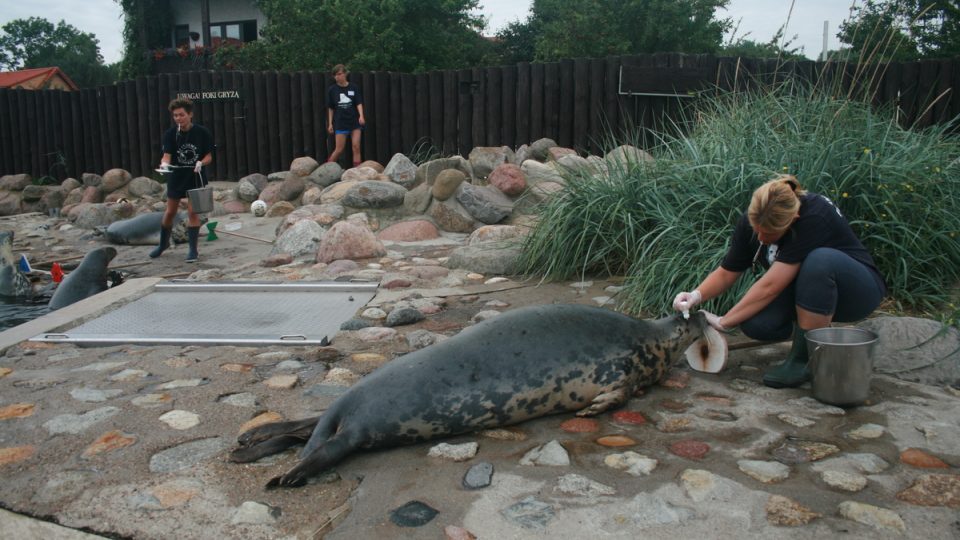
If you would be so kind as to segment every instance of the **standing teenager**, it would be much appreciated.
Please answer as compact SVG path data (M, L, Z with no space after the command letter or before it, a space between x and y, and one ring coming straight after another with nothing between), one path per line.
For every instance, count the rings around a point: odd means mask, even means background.
M152 258L159 257L170 245L171 233L174 219L179 209L181 199L186 198L188 190L200 187L206 184L207 178L205 168L211 164L213 157L214 144L212 134L204 127L193 123L193 102L185 97L170 101L168 108L176 125L165 132L162 139L162 155L160 169L167 170L167 203L161 223L161 235L159 245L148 254ZM185 261L194 263L198 258L198 243L200 224L199 215L195 213L188 198L187 204L188 216L187 228L189 249Z
M365 123L362 94L357 86L347 80L348 72L343 64L338 64L333 69L333 75L336 82L328 88L327 95L328 119L328 132L335 135L335 148L328 158L327 162L336 162L344 151L347 135L351 138L353 158L353 165L357 166L362 161L360 148L361 130Z

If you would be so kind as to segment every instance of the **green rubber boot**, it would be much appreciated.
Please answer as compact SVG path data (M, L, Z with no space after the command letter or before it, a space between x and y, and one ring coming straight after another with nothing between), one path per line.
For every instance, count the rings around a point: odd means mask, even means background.
M807 366L808 362L808 349L804 331L798 325L794 325L793 344L786 360L770 369L763 377L763 382L766 386L774 388L789 388L799 386L811 379L811 374Z

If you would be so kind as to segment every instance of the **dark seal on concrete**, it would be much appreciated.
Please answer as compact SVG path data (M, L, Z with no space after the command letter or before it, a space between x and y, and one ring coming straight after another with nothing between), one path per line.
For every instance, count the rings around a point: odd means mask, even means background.
M470 327L454 337L391 361L353 386L320 417L265 425L243 433L230 459L247 463L306 441L299 464L285 474L270 481L266 487L303 485L309 477L333 466L355 450L397 446L462 433L508 425L551 414L576 411L578 416L595 415L624 404L638 387L656 384L693 341L701 336L706 323L701 313L686 320L679 316L653 321L640 320L605 309L580 305L544 305L517 309Z
M116 248L110 247L101 247L88 252L78 267L67 275L56 289L49 303L50 310L57 310L108 289L108 265L117 254Z

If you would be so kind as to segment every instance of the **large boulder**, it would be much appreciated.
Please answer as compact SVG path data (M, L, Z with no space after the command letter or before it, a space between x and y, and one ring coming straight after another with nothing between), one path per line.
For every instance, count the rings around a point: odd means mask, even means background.
M258 199L260 192L269 184L267 177L259 173L254 173L241 178L238 182L237 189L239 199L246 202L252 202Z
M631 169L642 163L655 161L650 154L643 150L630 145L620 145L609 152L603 157L609 167L626 171Z
M441 201L445 201L455 194L460 185L466 181L467 177L462 171L455 169L446 169L439 173L432 184L433 188L431 193L434 199Z
M130 195L137 198L149 196L157 196L163 194L165 190L164 185L150 178L141 176L132 179L127 186L127 190Z
M68 192L65 198L63 206L74 205L80 203L83 197L84 190L86 189L82 186L78 186Z
M74 189L81 186L83 184L75 178L67 178L60 185L64 192L68 193Z
M856 326L874 332L879 338L873 350L874 372L888 374L905 380L932 385L951 385L960 389L960 332L955 328L944 328L940 322L924 318L881 316L863 321Z
M529 149L531 158L542 162L548 159L550 147L551 148L558 146L556 142L549 138L542 138L531 143Z
M315 260L320 263L328 263L340 259L363 259L386 256L386 250L382 244L368 228L346 221L340 221L332 226L330 230L323 236Z
M81 176L81 181L83 186L92 186L97 187L101 185L104 179L101 176L94 173L83 173Z
M411 219L411 220L395 223L385 228L378 233L377 238L383 241L401 241L410 242L427 240L439 237L439 232L435 224L428 220L422 219Z
M277 226L276 235L278 236L284 231L298 221L304 219L309 219L324 227L328 227L344 216L345 211L342 205L336 204L322 204L320 205L306 205L296 209L285 217Z
M22 202L19 193L4 190L0 190L0 216L9 216L19 214Z
M505 195L495 188L488 186L479 187L468 183L461 183L455 195L456 199L476 220L486 224L498 223L511 214L513 207L512 201Z
M442 172L449 169L456 169L463 173L467 179L473 179L473 172L469 161L460 156L454 156L446 158L440 158L423 163L417 168L416 179L415 183L418 185L424 183L432 186L437 176Z
M321 165L307 176L308 181L320 187L324 188L340 180L344 172L340 165L334 162L328 162Z
M132 217L135 213L135 207L129 203L110 204L100 203L85 204L81 203L77 208L79 209L75 215L74 225L79 228L88 229L93 229L103 226L107 226L116 221Z
M345 206L355 208L390 208L403 205L407 190L399 185L388 182L372 181L354 182L340 202Z
M361 167L365 167L372 168L379 174L383 173L385 169L383 165L376 161L372 160L365 160L357 166L357 168Z
M102 181L100 185L100 188L103 193L110 193L126 186L131 181L132 177L129 172L121 168L115 168L107 171L103 174Z
M476 178L486 178L495 168L504 163L510 162L513 157L513 152L509 147L503 146L501 147L475 147L470 153L468 157L473 173Z
M470 233L480 225L454 197L447 200L440 200L434 199L428 208L427 215L431 217L440 228L445 231L463 233Z
M354 182L376 180L379 178L379 172L372 167L358 166L345 171L341 177L341 182Z
M273 204L278 201L283 200L280 196L280 192L282 187L283 181L271 182L260 192L259 200L262 200L268 204L268 206Z
M547 152L547 161L557 161L561 158L566 156L577 155L576 151L570 148L556 146L551 148Z
M23 202L34 202L39 201L50 187L51 186L44 186L29 184L23 188L21 195Z
M305 188L305 181L303 177L293 174L289 174L280 184L277 194L278 200L291 202L299 199Z
M402 186L409 190L416 186L416 179L417 166L411 160L401 153L396 153L388 163L383 172L392 182Z
M513 246L519 243L519 238L524 234L522 228L511 225L485 225L472 232L468 238L467 245L476 246L483 243L496 244L502 246Z
M355 182L344 182L337 182L329 186L323 190L320 201L322 204L339 203L346 193L352 189Z
M99 203L103 202L103 194L99 187L93 186L88 186L84 188L83 194L80 201L82 203Z
M448 268L461 269L484 274L490 274L511 275L518 271L517 261L521 253L520 247L502 247L489 243L485 243L477 245L460 247L452 251L447 262Z
M563 177L552 164L544 164L531 159L523 162L521 166L521 171L523 172L528 185L532 186L545 181L551 182L564 183Z
M58 187L53 187L55 188L48 189L44 192L40 200L43 206L48 209L57 208L61 208L65 199L66 194L62 188Z
M503 193L509 196L514 197L521 195L526 189L527 185L525 175L519 166L511 163L503 163L494 169L488 177L488 182Z
M321 202L323 189L318 186L310 184L304 192L301 198L301 205L313 205Z
M28 185L32 184L32 177L28 174L16 174L12 175L5 175L0 178L0 190L17 191L21 191Z
M275 241L270 255L277 255L283 253L289 254L293 257L316 253L324 234L324 229L316 222L311 219L300 219L282 233Z
M319 163L311 157L298 157L292 161L290 168L290 172L294 175L301 177L306 177L319 167Z
M407 212L411 214L423 214L429 206L432 199L432 186L425 184L420 184L405 194L404 199L404 207Z

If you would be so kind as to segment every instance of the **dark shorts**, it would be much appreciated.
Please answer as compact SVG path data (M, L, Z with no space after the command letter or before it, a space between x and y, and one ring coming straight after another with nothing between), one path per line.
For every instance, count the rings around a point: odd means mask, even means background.
M187 191L191 189L202 187L201 180L194 174L192 170L182 172L178 171L167 178L167 199L180 199L187 197Z
M882 279L873 270L844 253L830 248L817 248L810 253L802 263L795 280L758 314L740 325L741 331L750 338L764 341L788 339L791 335L797 306L811 312L823 315L832 315L833 322L854 322L866 318L881 302L886 292Z

